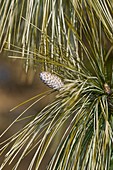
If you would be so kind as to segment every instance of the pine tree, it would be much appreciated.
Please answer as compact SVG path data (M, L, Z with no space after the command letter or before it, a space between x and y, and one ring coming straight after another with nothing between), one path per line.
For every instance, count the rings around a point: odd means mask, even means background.
M35 96L36 101L27 108L24 112L20 113L19 117L13 122L11 126L22 117L23 118L25 112L41 99L52 93L56 94L54 101L49 104L33 117L28 122L22 129L1 144L1 155L6 149L8 145L11 148L8 150L0 169L2 169L10 163L12 163L17 155L21 154L15 164L14 169L16 170L20 165L22 160L33 150L35 150L34 154L27 170L31 170L34 168L38 170L43 161L44 156L47 152L50 145L59 136L59 141L55 151L51 157L46 169L51 170L94 170L107 170L113 168L113 155L112 151L113 135L113 65L113 61L112 57L113 53L113 1L111 0L102 1L96 0L69 0L68 2L64 0L47 0L43 1L39 0L19 1L3 0L0 5L1 22L0 31L1 32L0 39L2 46L1 50L5 47L15 54L15 58L20 59L24 59L26 66L26 71L28 70L32 59L33 65L41 65L41 78L51 89L45 93ZM9 128L1 135L1 138L4 134Z

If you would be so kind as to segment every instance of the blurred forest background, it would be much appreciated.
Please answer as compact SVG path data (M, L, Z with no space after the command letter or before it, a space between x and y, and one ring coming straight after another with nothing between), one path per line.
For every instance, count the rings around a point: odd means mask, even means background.
M39 76L39 72L33 70L32 68L26 73L24 68L23 67L23 61L10 59L8 57L8 52L4 52L0 54L0 134L5 130L20 113L22 111L30 104L24 105L15 110L11 112L10 111L12 108L34 96L49 89L40 79ZM27 113L29 116L29 113L33 115L35 114L39 111L48 103L54 98L54 95L51 95L44 99L37 104L32 107ZM15 128L11 128L0 141L1 142L9 137L22 127L25 122L26 121L21 121L18 123L16 123ZM25 160L24 161L18 170L22 170L27 169L31 156ZM42 170L44 169L48 160L48 155L45 160L45 165L44 162L41 168ZM3 154L1 157L0 155L0 165L3 160L4 156ZM9 168L12 169L12 168L8 166L9 167L5 166L4 170L9 170Z
M5 130L20 113L21 111L25 110L28 105L29 107L29 103L26 105L24 105L15 110L11 112L10 111L12 108L34 96L49 89L40 79L39 74L40 73L35 71L31 68L26 74L24 67L23 69L23 61L9 59L7 54L9 53L5 52L0 54L0 105L0 134ZM39 103L33 106L27 113L27 115L33 115L35 114L54 99L54 94L48 96L44 99L38 102ZM26 121L19 121L21 122L15 124L14 128L9 129L9 130L5 135L1 142L9 137L19 130L24 125ZM52 147L47 155L44 160L42 166L41 164L40 170L44 170L51 156L51 151L53 154L54 148L56 144L55 143L50 147ZM31 155L24 160L19 168L19 170L23 170L27 169L33 153L31 153ZM12 169L13 164L9 167L10 166L4 168L4 170L9 170L9 168ZM3 155L1 156L0 157L0 163L3 161L4 155Z

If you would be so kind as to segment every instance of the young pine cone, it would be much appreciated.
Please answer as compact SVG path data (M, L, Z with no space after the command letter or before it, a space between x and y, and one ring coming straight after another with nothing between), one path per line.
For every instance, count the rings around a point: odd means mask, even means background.
M58 90L64 86L64 83L62 81L57 75L53 74L52 74L49 72L43 71L45 72L41 72L40 75L41 80L47 85L51 88L56 89L54 90Z

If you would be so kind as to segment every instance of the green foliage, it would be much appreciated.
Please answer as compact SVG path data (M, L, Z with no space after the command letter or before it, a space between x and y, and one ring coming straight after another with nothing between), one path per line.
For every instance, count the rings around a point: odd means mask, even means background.
M33 60L36 64L41 63L43 70L54 73L62 79L64 85L58 92L54 101L39 112L18 132L9 139L3 143L4 145L1 149L1 154L4 152L8 145L13 144L7 153L3 163L1 169L9 163L12 163L16 156L21 152L21 155L13 168L16 170L19 166L22 160L26 156L33 150L35 150L34 156L29 164L29 170L31 170L35 165L35 169L39 169L45 155L50 145L60 130L66 125L63 135L47 167L48 170L57 170L61 169L76 170L95 169L100 170L107 169L112 169L113 159L112 147L113 139L113 71L113 61L112 57L113 53L113 19L112 15L113 1L108 0L104 1L92 0L72 0L67 3L64 1L51 1L53 0L43 1L32 1L28 4L23 1L23 4L16 3L20 6L24 4L29 10L29 4L33 4L32 9L30 14L24 15L25 19L21 22L26 25L19 27L19 24L16 29L26 30L23 35L27 35L23 39L29 44L29 48L32 48L29 42L35 42L31 31L29 35L30 27L31 26L35 25L31 30L40 32L40 39L36 42L39 46L35 52L27 49L25 50L25 45L23 44L24 53L29 55L20 58L30 61L31 60L30 56L33 55ZM47 95L43 94L35 97L39 98L23 112L12 124L19 120L27 110L44 97ZM1 8L6 8L4 1ZM55 92L55 90L51 90L46 94ZM20 50L12 50L17 53ZM40 28L40 30L35 28L35 26ZM39 21L43 21L38 25ZM17 48L13 44L14 49ZM17 6L17 9L22 9Z

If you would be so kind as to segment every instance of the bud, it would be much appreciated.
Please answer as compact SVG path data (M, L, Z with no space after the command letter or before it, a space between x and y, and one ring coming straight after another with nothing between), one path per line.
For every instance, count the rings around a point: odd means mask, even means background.
M107 94L110 94L111 92L111 90L108 84L106 82L104 85L104 89Z

